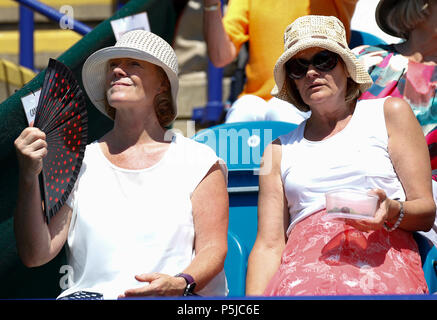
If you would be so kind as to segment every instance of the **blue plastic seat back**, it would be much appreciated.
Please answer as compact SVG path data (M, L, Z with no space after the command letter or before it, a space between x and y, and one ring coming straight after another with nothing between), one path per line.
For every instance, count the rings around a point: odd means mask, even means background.
M421 256L423 272L424 272L425 279L428 285L429 293L437 293L437 248L431 244L429 242L424 236L417 232L415 232L414 237L418 245L419 251Z
M230 296L243 296L245 292L245 287L247 260L256 238L257 226L258 178L257 173L265 147L276 138L295 129L297 125L285 122L267 121L259 121L255 122L242 122L219 125L203 130L192 138L197 141L208 145L215 151L217 155L225 161L229 170L228 181L229 209L228 253L225 263L225 272L227 276Z
M434 245L429 251L426 258L423 262L423 269L425 277L428 287L430 293L437 293L437 249Z
M242 243L241 239L236 235L229 230L227 239L228 241L228 251L227 256L225 262L225 273L227 278L229 290L229 296L245 296L245 282L247 266L248 253L246 249Z
M273 121L255 121L251 122L241 122L218 125L202 130L192 138L197 141L210 146L216 153L221 158L225 161L230 171L235 170L251 170L259 168L260 163L263 151L268 144L280 135L285 134L295 129L298 125L285 122Z
M355 30L351 30L351 39L349 43L349 47L352 49L358 46L363 45L370 45L374 46L382 44L387 44L385 41L378 37L372 34L362 31Z

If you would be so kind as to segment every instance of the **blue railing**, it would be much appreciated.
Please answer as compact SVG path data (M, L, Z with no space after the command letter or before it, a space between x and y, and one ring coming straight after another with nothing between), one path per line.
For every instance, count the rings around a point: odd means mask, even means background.
M192 119L198 122L211 125L216 124L222 113L224 105L222 100L223 92L222 82L223 78L223 68L218 68L213 65L208 58L207 81L207 96L208 100L206 106L193 109ZM222 16L223 14L223 8L224 0L221 0L221 4Z
M218 68L213 65L210 60L208 63L208 69L207 73L208 77L208 101L203 114L203 122L215 122L220 116L223 110L223 104L222 100L223 92L222 84L223 76L223 68Z
M20 5L19 12L19 29L20 33L19 50L19 64L28 68L34 70L34 39L33 35L34 33L34 14L32 10L25 6Z
M14 0L20 4L20 19L19 23L20 37L20 54L19 61L20 65L24 66L33 70L34 68L34 41L33 37L34 31L34 11L39 13L56 22L60 22L64 17L64 15L53 8L35 0ZM71 26L72 30L84 36L92 30L92 28L76 20L72 19L70 22L69 27Z

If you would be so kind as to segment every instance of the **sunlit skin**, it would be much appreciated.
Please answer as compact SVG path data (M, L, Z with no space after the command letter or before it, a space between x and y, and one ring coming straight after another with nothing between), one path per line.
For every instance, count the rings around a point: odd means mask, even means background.
M106 80L107 94L107 98L110 105L118 110L121 107L134 108L140 105L147 106L152 106L154 97L164 89L164 84L160 77L156 66L148 62L144 61L127 58L114 59L109 61Z
M312 65L310 65L306 74L303 78L294 81L299 92L303 100L306 104L311 106L311 110L318 110L318 106L323 105L326 112L326 106L332 105L332 107L336 107L339 104L336 102L344 103L344 98L346 93L347 83L347 72L340 58L339 61L334 69L326 72L319 71ZM319 52L326 49L316 47L312 47L299 52L293 58L309 60Z
M437 0L428 1L428 9L429 15L426 16L425 20L417 24L410 32L407 40L394 45L395 48L399 53L413 61L426 64L433 65L437 65Z
M430 31L434 32L432 33L437 33L437 2L436 0L432 0L427 4L429 4L429 8L430 12L429 18L427 20L427 24L430 28Z
M351 118L356 103L346 103L345 99L347 88L348 71L340 58L335 68L329 71L323 72L318 70L311 64L305 76L300 79L293 80L304 102L311 107L311 115L306 124L304 137L310 140L322 140L334 135L345 127ZM312 47L299 52L292 58L297 58L309 60L320 51L325 50L324 48Z

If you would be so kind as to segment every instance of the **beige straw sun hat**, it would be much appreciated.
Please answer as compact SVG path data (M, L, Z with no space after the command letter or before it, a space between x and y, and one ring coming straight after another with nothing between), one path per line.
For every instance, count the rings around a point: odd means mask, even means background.
M108 60L116 58L130 58L149 62L160 67L165 71L170 83L174 109L175 118L177 114L177 108L176 101L179 84L178 77L178 65L176 55L171 46L164 40L152 32L141 30L135 30L126 33L117 41L115 45L101 49L90 55L83 65L82 74L83 85L91 101L97 108L97 109L110 118L106 110L105 104L106 98L105 81L108 64Z
M271 93L274 97L290 102L296 106L300 105L299 100L288 88L286 81L285 63L291 58L299 52L308 48L317 47L323 48L339 55L345 64L352 80L358 84L361 93L367 90L371 86L373 82L365 68L352 52L349 48L346 39L346 33L343 25L340 20L333 16L325 16L309 15L297 18L294 22L287 27L284 34L284 52L277 60L274 70L275 85Z

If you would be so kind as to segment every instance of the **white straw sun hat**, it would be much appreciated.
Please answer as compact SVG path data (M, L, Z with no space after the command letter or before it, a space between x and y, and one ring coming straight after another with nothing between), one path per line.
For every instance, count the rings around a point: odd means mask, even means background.
M106 109L106 98L105 81L108 64L108 60L116 58L130 58L149 62L160 67L165 71L170 83L174 109L174 119L177 114L177 108L176 101L179 84L178 75L178 65L176 55L171 46L164 40L152 32L141 30L135 30L126 33L117 41L115 45L101 49L90 55L83 65L82 74L82 79L84 87L91 101L97 108L97 109L110 118Z
M284 34L284 52L277 60L274 70L275 85L271 92L272 95L280 99L290 102L296 106L300 105L299 99L290 91L286 82L287 75L285 69L285 63L297 53L308 48L317 47L323 48L339 55L345 64L352 80L359 85L359 89L361 93L367 90L371 86L373 82L365 68L352 52L349 48L346 39L346 33L343 25L340 20L333 16L325 16L310 15L297 18L294 22L287 27Z

